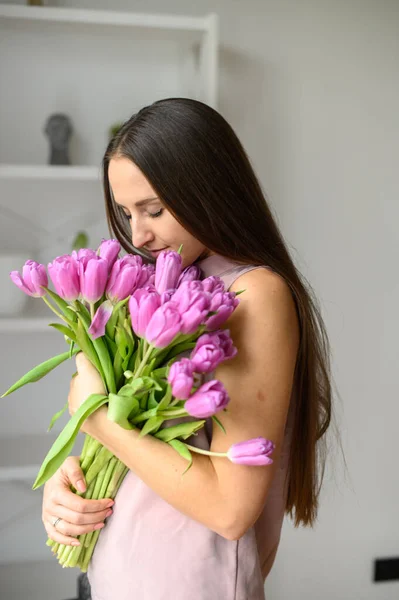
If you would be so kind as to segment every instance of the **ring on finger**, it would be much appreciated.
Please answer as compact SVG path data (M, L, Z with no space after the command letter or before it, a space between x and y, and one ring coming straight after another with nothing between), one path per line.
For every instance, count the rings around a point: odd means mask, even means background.
M59 517L57 519L56 517L52 523L53 527L56 528L57 524L63 519Z

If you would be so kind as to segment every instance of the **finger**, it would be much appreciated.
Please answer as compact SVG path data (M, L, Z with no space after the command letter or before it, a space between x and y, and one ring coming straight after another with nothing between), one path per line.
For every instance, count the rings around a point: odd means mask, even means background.
M87 366L87 362L88 363L92 364L90 362L84 354L83 352L80 352L76 354L75 359L76 364L78 373Z
M62 519L62 520L58 522L56 527L54 527L50 519L48 522L49 527L53 529L56 533L71 539L72 543L73 539L81 535L100 529L104 528L104 522L94 524L84 525L75 525L66 521Z
M107 508L113 506L114 502L111 498L101 499L85 499L65 489L61 489L53 496L52 500L55 505L59 505L63 507L66 507L72 511L79 513L95 513L103 511Z
M105 519L112 515L112 509L108 508L101 511L95 512L88 512L86 513L76 512L72 510L65 506L59 505L55 507L53 512L57 514L62 520L75 526L91 526L93 529L93 526L99 523L103 523ZM58 530L58 524L57 527Z
M86 491L86 487L85 478L82 470L80 464L79 457L69 457L65 462L62 468L63 473L65 474L75 489L82 493Z
M50 539L61 544L72 546L80 546L80 542L76 538L64 535L54 528L54 526L48 520L43 520L44 526L48 536Z

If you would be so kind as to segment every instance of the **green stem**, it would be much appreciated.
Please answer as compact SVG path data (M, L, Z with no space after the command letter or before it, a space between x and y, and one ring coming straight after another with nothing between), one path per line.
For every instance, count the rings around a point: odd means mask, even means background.
M102 446L99 442L87 434L85 438L88 439L87 445L85 450L82 450L81 457L81 468L85 474L93 462L97 452L99 451ZM84 443L86 444L86 439Z
M138 378L146 365L149 358L154 348L154 346L150 344L148 348L145 352L143 351L144 356L136 371L134 375L134 378ZM144 343L146 343L146 340L144 340Z
M48 300L46 297L47 296L42 296L43 301L44 301L51 310L62 320L69 325L71 325L70 324L66 318L59 312L56 309Z
M227 457L227 453L220 453L203 450L199 448L192 446L188 444L185 444L187 448L191 450L200 454L211 456Z

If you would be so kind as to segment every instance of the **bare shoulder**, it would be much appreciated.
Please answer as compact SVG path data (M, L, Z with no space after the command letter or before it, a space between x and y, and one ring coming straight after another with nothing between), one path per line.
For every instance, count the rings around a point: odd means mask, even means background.
M288 327L291 331L300 327L294 298L290 287L284 278L271 270L263 268L258 268L245 273L237 278L231 286L230 291L237 292L241 290L246 290L238 296L240 303L229 320L228 326L248 326L251 330L252 321L256 321L257 327L261 323L272 319L275 324Z

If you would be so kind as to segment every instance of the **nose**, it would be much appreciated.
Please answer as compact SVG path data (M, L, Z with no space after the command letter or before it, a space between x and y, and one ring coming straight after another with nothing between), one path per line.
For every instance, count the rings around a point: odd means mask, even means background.
M144 225L138 220L134 220L132 217L131 221L132 243L137 248L141 248L146 245L154 239L153 233Z

